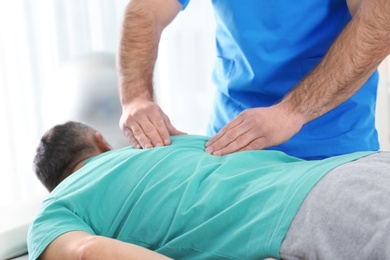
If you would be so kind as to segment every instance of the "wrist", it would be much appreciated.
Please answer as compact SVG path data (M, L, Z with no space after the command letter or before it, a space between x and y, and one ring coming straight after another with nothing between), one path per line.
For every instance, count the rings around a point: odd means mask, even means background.
M305 124L310 121L309 117L295 106L291 104L287 101L283 100L283 101L275 105L274 106L277 111L282 115L283 119L291 125L295 125L296 127L294 128L299 128L299 129Z
M153 102L153 98L151 94L147 91L143 92L135 95L133 94L121 94L120 96L120 100L122 107L125 107L135 103L142 103L149 102Z

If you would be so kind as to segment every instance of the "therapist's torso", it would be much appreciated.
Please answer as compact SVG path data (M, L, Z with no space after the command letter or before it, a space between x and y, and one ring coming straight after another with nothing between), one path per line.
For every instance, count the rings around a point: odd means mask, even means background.
M305 0L296 1L276 0L213 0L217 26L216 37L217 58L214 70L213 78L216 85L215 101L208 128L208 135L212 136L242 111L249 108L270 106L276 103L306 75L322 59L329 47L351 18L345 0L325 0L321 1ZM362 88L352 97L336 108L315 120L304 125L300 132L287 142L271 149L281 150L291 155L308 159L320 158L358 151L379 149L374 117L378 76L376 71ZM182 1L185 6L187 1Z

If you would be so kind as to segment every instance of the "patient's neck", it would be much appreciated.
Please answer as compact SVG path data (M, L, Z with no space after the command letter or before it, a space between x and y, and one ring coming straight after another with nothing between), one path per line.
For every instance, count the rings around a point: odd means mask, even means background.
M82 159L80 162L79 161L73 169L72 172L73 173L80 169L80 167L81 169L86 160L90 159L88 158L84 158L86 159Z

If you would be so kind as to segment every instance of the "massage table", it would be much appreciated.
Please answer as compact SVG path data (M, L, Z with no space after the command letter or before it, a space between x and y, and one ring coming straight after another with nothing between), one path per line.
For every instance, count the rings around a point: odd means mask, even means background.
M0 207L0 260L12 259L23 260L28 260L27 245L27 236L28 228L45 196L38 196L33 198L22 200L12 204L6 205Z

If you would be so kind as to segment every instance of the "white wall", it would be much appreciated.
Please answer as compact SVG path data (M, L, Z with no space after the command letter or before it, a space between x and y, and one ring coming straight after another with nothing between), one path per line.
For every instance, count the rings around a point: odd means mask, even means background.
M46 129L43 123L41 113L42 93L45 88L58 85L51 79L64 62L92 52L106 52L115 53L117 47L119 27L127 0L57 0L42 1L20 0L5 1L1 0L0 5L0 135L3 141L0 153L0 164L2 168L0 172L0 205L9 201L27 198L35 194L43 192L42 186L34 175L32 168L33 156L40 137ZM67 110L67 106L58 104L50 110L54 113L59 110ZM59 115L57 123L61 123L63 119ZM117 88L114 84L113 92L117 93Z
M211 1L206 0L198 0L190 2L185 11L181 12L163 33L160 45L155 82L155 90L158 102L169 117L174 126L180 130L193 134L206 134L206 128L215 88L212 83L212 69L214 64L215 50L214 29L215 31L214 20Z

